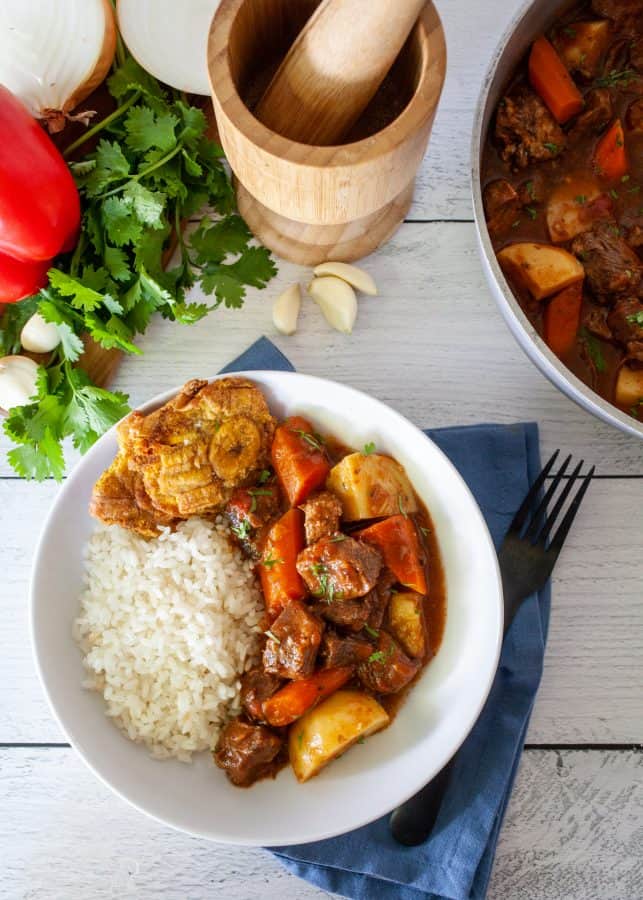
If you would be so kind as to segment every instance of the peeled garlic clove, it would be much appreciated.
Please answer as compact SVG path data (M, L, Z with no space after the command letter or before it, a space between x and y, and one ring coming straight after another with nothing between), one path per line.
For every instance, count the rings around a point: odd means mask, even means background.
M314 269L315 276L334 276L339 278L351 285L355 289L367 295L376 296L378 292L374 279L366 272L356 266L341 262L323 262Z
M274 302L272 315L274 327L281 333L287 335L291 335L295 333L301 306L301 292L300 285L297 283L286 289Z
M60 342L60 335L56 325L47 322L39 313L35 313L26 323L22 330L20 338L21 344L25 350L36 353L48 353L57 347Z
M354 290L348 283L335 276L325 276L313 279L308 289L311 296L319 305L326 320L334 328L343 333L351 334L357 315L357 302Z
M38 367L36 363L28 357L17 355L0 358L0 408L8 410L14 407L25 405L35 395Z

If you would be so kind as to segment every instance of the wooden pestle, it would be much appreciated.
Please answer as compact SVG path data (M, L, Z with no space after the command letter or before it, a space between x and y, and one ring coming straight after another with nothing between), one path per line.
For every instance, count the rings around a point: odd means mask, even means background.
M256 117L272 130L292 140L313 145L328 145L340 143L372 99L395 60L427 0L323 0L300 33L277 71L255 111Z

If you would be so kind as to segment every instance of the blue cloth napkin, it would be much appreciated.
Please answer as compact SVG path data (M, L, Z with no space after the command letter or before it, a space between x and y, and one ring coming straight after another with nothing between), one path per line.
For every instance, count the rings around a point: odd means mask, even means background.
M413 848L400 847L390 836L387 816L357 830L329 840L297 846L269 849L291 872L324 889L355 900L476 900L485 896L498 837L519 762L528 723L541 676L550 607L550 587L524 601L505 639L498 672L488 700L476 725L457 754L454 770L433 832L426 844ZM455 464L475 496L498 548L515 512L540 469L537 426L533 424L483 425L430 430L426 432ZM291 363L264 337L223 371L270 369L293 370Z

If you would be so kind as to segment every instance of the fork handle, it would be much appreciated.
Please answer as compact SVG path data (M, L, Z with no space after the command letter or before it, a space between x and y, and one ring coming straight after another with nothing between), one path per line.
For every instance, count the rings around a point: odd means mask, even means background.
M393 836L398 842L406 846L417 846L426 840L434 827L450 778L454 763L453 758L428 784L407 801L393 811L390 820L390 829Z

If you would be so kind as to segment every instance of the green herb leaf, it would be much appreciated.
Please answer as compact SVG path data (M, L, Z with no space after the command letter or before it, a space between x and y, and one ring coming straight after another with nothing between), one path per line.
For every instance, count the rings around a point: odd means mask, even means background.
M379 631L376 630L372 628L367 624L364 624L363 628L367 633L370 636L374 638L378 638L379 636Z
M581 337L594 364L596 369L600 374L607 370L606 363L603 354L600 340L583 327L580 332Z
M376 450L376 446L374 442L370 442L365 444L363 450L364 455L369 455L373 454Z

